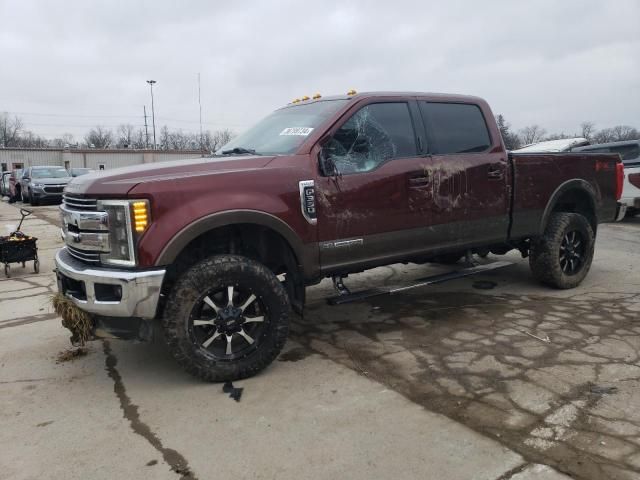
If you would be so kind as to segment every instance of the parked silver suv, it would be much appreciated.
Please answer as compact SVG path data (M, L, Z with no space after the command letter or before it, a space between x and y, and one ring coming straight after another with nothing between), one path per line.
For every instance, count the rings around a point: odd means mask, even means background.
M33 205L37 205L41 202L50 200L57 201L61 201L63 189L72 178L68 171L64 167L50 166L35 166L25 169L21 181L21 198L24 203L29 202Z

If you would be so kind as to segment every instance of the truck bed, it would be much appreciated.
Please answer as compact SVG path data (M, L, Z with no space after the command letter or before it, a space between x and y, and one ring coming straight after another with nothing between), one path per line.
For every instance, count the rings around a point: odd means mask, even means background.
M616 165L620 160L619 155L605 154L571 153L510 153L511 179L511 215L509 234L511 240L542 234L547 219L558 200L575 203L575 208L579 211L581 202L588 202L588 196L576 193L581 187L592 194L596 215L594 226L601 222L614 221L616 214Z

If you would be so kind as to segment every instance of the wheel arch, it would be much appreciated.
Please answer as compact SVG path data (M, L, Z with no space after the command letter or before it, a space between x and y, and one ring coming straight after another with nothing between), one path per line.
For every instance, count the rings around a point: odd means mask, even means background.
M155 263L160 266L172 264L184 249L194 240L202 235L222 227L229 227L235 225L254 225L269 229L281 236L287 243L295 255L299 265L302 265L304 258L304 245L293 229L280 219L268 213L252 210L234 210L208 215L201 218L186 226L173 237L163 249Z
M178 276L193 264L207 256L226 253L243 255L261 262L277 274L287 272L285 284L294 308L301 310L304 304L304 289L305 267L311 257L310 251L290 227L280 219L268 213L250 210L236 210L206 216L192 223L177 233L165 247L156 261L156 265L168 266L167 276L163 290L167 291Z
M545 230L552 213L557 212L561 212L578 213L584 215L588 220L595 234L598 223L596 203L597 194L591 184L582 179L572 179L561 184L550 197L543 214L539 228L541 235Z

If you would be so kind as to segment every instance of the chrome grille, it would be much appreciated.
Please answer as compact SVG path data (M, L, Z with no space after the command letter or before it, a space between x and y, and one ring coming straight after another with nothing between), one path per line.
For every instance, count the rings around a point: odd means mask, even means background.
M93 211L97 210L97 200L95 199L86 198L68 195L69 194L63 194L63 202L65 206L72 210L76 210Z
M91 263L99 263L100 261L99 253L79 250L68 245L67 244L67 248L70 255L79 260L84 262Z

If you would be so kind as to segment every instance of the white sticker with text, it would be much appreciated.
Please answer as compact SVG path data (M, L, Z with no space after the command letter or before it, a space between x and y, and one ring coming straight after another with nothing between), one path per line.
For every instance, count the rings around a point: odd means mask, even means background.
M306 136L307 136L312 132L314 128L308 127L288 127L283 130L279 135Z

